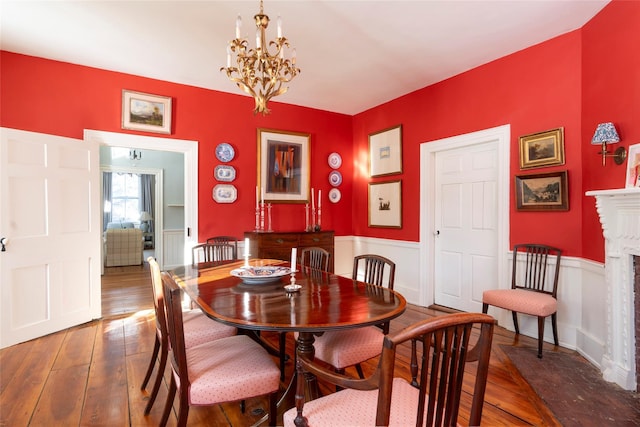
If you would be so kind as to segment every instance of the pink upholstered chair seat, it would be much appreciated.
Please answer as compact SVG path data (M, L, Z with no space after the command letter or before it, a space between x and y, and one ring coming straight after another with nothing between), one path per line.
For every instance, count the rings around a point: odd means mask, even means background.
M525 314L545 317L551 315L557 311L557 300L550 295L538 292L533 292L529 290L517 289L498 289L484 291L482 301L486 304Z
M311 401L305 403L303 413L307 420L310 427L326 426L330 427L337 426L375 426L378 390L361 391L352 389L345 389L319 399ZM419 390L411 385L405 380L401 378L394 378L391 402L390 426L413 426L416 422L416 413L418 405ZM295 406L283 414L283 426L294 426L294 420L297 414Z
M206 316L201 310L197 309L185 310L183 313L183 318L185 341L186 348L194 347L207 342L236 335L237 331L235 327L229 326L211 319Z
M315 351L315 358L329 364L337 369L343 369L379 355L384 337L382 330L373 326L369 327L336 331L329 331L320 336L315 337L314 347Z
M188 375L191 382L189 397L191 405L211 405L217 403L235 401L268 394L278 390L280 381L280 370L273 362L267 352L250 338L245 335L237 335L228 338L224 338L187 349L187 357Z

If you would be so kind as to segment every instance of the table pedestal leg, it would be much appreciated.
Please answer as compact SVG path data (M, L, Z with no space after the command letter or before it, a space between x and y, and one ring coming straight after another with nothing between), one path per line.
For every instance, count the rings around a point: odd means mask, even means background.
M319 397L319 392L317 378L311 373L304 372L296 356L296 380L297 384L295 398L295 404L297 411L297 415L294 422L297 426L302 427L307 425L306 419L302 415L303 404L307 400L312 400ZM297 349L298 355L302 355L309 359L313 360L314 356L314 349L313 345L314 339L313 334L308 332L299 333Z

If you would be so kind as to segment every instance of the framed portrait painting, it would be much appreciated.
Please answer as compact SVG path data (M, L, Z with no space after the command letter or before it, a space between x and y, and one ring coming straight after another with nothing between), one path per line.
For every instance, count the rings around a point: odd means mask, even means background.
M402 205L401 180L384 182L374 183L369 183L369 219L368 223L369 227L398 228L402 228Z
M564 150L564 130L562 127L555 129L519 137L520 165L521 169L540 167L544 166L561 165L565 163Z
M625 185L625 188L633 188L640 187L640 144L636 144L628 146L627 165Z
M167 134L171 134L172 102L172 98L136 92L127 90L122 90L122 128L126 129Z
M569 210L568 197L567 170L549 173L539 174L519 175L515 176L516 208L519 211L565 211Z
M257 182L265 202L278 203L308 203L310 196L310 134L304 133L281 131L265 129L258 129L257 134L258 151Z
M370 177L398 174L402 172L402 126L398 125L369 135L369 149Z

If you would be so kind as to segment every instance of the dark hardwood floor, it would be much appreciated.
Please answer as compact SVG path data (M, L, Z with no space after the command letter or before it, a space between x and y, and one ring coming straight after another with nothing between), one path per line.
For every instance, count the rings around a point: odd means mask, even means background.
M4 349L0 351L0 426L142 426L158 424L166 398L167 384L163 386L150 415L145 417L142 412L149 396L139 388L151 354L154 337L154 315L149 272L147 263L142 267L116 267L106 269L102 282L103 318L95 321ZM536 351L536 340L526 337L518 337L503 328L497 327L494 336L491 364L483 414L483 426L549 426L560 425L538 396L522 378L500 348L500 344L524 346ZM266 405L266 399L248 400L246 413L241 413L238 402L210 407L191 407L188 426L207 426L216 425L241 426L250 425L259 420ZM443 313L432 309L410 305L404 315L391 322L393 332L420 319ZM465 424L470 400L467 394L462 400L460 423ZM408 376L408 359L402 356L397 366L398 375ZM289 361L284 388L290 379L293 364ZM288 334L287 351L293 352L292 334ZM545 343L545 350L568 351ZM375 361L364 365L365 372L372 372ZM277 342L276 334L262 333L266 338ZM329 389L321 383L321 392L330 393ZM175 413L168 425L176 425Z

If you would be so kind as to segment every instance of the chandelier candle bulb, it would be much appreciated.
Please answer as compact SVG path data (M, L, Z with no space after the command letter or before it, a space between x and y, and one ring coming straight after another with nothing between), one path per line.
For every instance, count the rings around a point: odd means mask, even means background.
M240 15L238 15L236 21L236 27L235 29L236 39L240 39L241 37L241 26L242 20Z
M280 16L278 16L277 21L277 36L278 38L282 38L282 20Z

